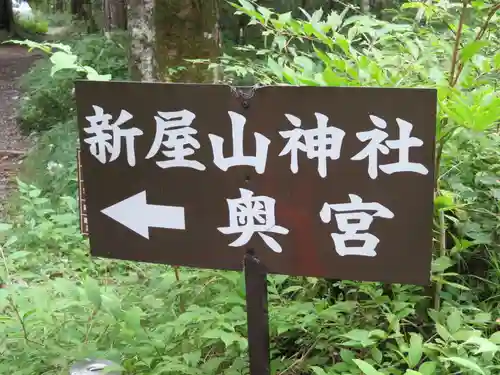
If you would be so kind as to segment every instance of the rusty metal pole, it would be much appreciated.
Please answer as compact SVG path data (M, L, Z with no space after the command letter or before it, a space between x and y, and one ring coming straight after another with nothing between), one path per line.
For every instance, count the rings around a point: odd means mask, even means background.
M244 258L244 266L246 293L247 323L248 329L249 354L250 366L250 375L270 375L270 356L269 349L270 345L268 313L267 274L265 267L253 253L252 251L248 251Z

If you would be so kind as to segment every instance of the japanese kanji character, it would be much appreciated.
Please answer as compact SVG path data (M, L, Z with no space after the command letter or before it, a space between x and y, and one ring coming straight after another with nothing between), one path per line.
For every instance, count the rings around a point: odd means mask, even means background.
M373 217L380 217L388 219L392 219L394 215L391 211L379 203L369 203L363 202L361 198L354 194L349 194L351 203L331 204L325 203L320 212L320 218L325 223L330 223L332 216L332 211L336 212L335 217L338 228L342 233L332 233L331 236L334 242L336 252L341 256L350 255L367 256L372 257L376 256L376 248L380 240L373 234L364 232L359 232L369 230L370 226L373 221ZM364 243L360 246L348 246L347 241L360 241ZM374 214L369 214L365 211L374 211Z
M245 245L256 232L272 250L277 253L282 252L282 248L275 239L264 233L265 232L281 234L287 234L289 230L281 226L276 225L275 218L275 199L265 196L253 196L253 192L249 190L240 188L241 198L233 199L227 199L229 210L229 226L217 228L221 233L228 234L241 233L240 237L228 246L236 247Z
M139 136L143 134L142 130L135 128L124 129L119 127L134 117L127 110L121 110L119 117L114 123L110 123L112 119L111 115L104 112L103 108L93 105L94 115L85 117L90 124L90 127L84 128L84 132L91 135L83 140L89 145L90 153L102 163L111 162L117 159L121 153L122 138L125 140L128 165L135 166L136 159L135 156L135 137ZM111 154L107 161L107 153Z
M379 167L384 173L391 174L401 172L414 172L424 175L428 174L428 169L423 165L419 163L414 163L409 161L409 149L412 147L419 147L423 145L423 141L418 138L409 136L414 125L397 117L396 121L399 127L399 140L389 140L385 141L388 135L385 131L379 130L387 127L386 121L376 116L370 115L371 122L378 128L368 131L360 132L356 133L358 139L364 142L369 141L365 148L350 159L353 160L362 160L368 157L368 174L373 179L377 178ZM399 150L399 161L378 166L378 151L385 155L389 155L389 149Z
M209 138L212 145L215 165L225 172L232 166L253 166L258 174L264 173L266 165L268 148L270 143L269 139L259 133L254 133L254 135L256 146L256 156L245 156L243 152L243 138L244 128L246 121L245 117L237 113L228 110L232 125L233 151L233 156L224 158L223 151L224 138L213 134L209 134Z
M162 145L167 149L161 153L170 160L157 161L156 164L161 168L186 167L202 171L207 168L201 163L195 160L188 160L186 157L194 154L196 150L200 148L200 143L193 136L197 134L197 130L190 126L197 115L187 110L167 112L158 112L158 116L154 116L156 123L156 134L151 148L145 159L153 158L159 151Z
M318 173L323 179L327 174L327 159L336 160L339 158L345 131L332 126L328 126L328 117L320 113L314 113L317 120L317 127L310 129L301 129L301 120L295 116L288 114L284 114L296 129L279 132L282 137L289 140L286 145L279 155L282 156L291 153L291 163L290 168L293 173L298 173L298 151L306 152L307 157L310 159L318 158Z

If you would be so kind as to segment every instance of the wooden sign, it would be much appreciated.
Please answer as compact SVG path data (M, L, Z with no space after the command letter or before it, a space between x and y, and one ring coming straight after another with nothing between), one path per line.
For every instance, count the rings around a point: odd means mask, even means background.
M270 273L372 281L429 284L432 241L436 91L427 89L360 88L272 86L257 89L252 98L243 102L228 85L211 85L79 81L76 85L81 158L91 252L96 256L206 268L241 270L244 254L251 249Z

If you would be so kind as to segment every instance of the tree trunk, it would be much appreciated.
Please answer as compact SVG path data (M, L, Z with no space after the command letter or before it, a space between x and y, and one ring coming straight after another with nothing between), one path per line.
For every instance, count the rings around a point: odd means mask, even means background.
M12 31L14 22L14 18L11 0L0 0L0 29L5 29L6 31L10 33Z
M157 66L155 50L156 36L155 24L154 22L155 0L129 0L128 5L128 28L131 35L131 39L129 55L129 69L132 80L139 81L155 81L157 77Z
M171 81L190 82L213 82L221 77L214 76L206 69L206 65L202 64L193 65L183 59L212 59L220 56L220 47L222 43L219 19L219 8L221 0L162 0L157 6L156 26L157 34L157 44L159 67L159 72L163 78ZM188 69L180 71L179 66L183 66Z
M104 30L108 32L116 29L127 30L127 0L103 0L104 26Z
M84 17L84 9L83 4L84 6L84 0L71 0L71 14L75 16L75 18L79 19L83 19Z
M63 12L64 10L64 0L57 0L55 1L54 10L58 12Z
M93 17L92 6L92 0L71 0L71 12L76 19L85 21L87 26L87 30L89 33L93 32L97 30L97 26Z

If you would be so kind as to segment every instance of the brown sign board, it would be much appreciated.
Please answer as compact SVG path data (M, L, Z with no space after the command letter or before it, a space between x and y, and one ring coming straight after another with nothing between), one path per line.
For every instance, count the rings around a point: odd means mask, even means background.
M361 88L274 86L261 87L244 103L229 86L183 84L77 81L76 88L81 155L91 251L94 256L214 269L241 270L245 252L252 249L270 273L396 283L429 284L431 263L436 107L436 90L426 89Z
M77 169L78 191L79 212L80 220L80 232L85 236L89 236L88 227L88 220L86 210L85 190L83 180L80 151L79 149L77 152Z

